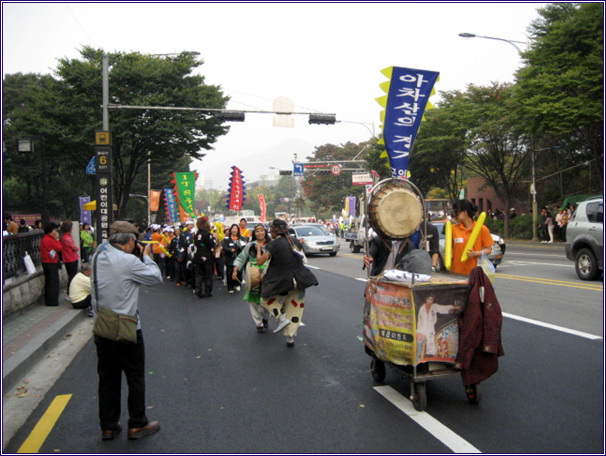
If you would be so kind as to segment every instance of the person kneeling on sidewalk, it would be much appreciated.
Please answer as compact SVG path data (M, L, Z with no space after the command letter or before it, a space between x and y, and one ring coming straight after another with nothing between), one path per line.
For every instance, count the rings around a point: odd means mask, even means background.
M91 281L90 276L92 271L89 263L83 262L80 266L80 270L74 277L70 284L69 291L69 299L71 302L74 309L88 309L88 317L93 317L91 298Z

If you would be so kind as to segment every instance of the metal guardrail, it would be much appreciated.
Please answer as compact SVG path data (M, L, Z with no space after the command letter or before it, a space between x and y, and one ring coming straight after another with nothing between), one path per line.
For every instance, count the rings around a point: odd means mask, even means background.
M3 236L2 242L3 252L3 269L2 271L3 279L14 277L26 272L23 259L27 251L36 267L41 265L40 242L45 233L41 229L27 233L20 233L12 235Z

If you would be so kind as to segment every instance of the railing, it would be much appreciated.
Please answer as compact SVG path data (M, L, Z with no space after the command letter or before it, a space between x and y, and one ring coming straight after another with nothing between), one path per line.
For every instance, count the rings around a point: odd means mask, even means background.
M41 264L40 247L40 242L45 233L40 230L32 231L32 232L3 236L3 271L2 269L3 281L7 278L14 277L26 272L23 259L26 252L30 255L36 267Z

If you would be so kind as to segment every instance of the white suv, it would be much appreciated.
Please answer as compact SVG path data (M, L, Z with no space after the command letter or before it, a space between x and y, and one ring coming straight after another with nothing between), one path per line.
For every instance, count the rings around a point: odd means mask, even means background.
M566 227L566 255L569 260L575 261L575 266L577 274L582 280L594 280L600 277L603 272L603 197L597 197L578 203L578 206L573 216Z

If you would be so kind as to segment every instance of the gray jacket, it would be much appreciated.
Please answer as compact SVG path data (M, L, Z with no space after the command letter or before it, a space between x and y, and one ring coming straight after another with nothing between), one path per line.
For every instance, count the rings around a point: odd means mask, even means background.
M120 248L108 245L103 251L98 252L92 262L93 271L91 275L93 282L91 287L92 307L96 313L97 301L100 307L105 307L121 314L135 316L138 311L139 285L154 285L162 283L162 276L158 265L150 258L145 256L142 261L135 255L124 252ZM97 297L94 283L96 279L99 297ZM140 318L138 328L140 330Z

